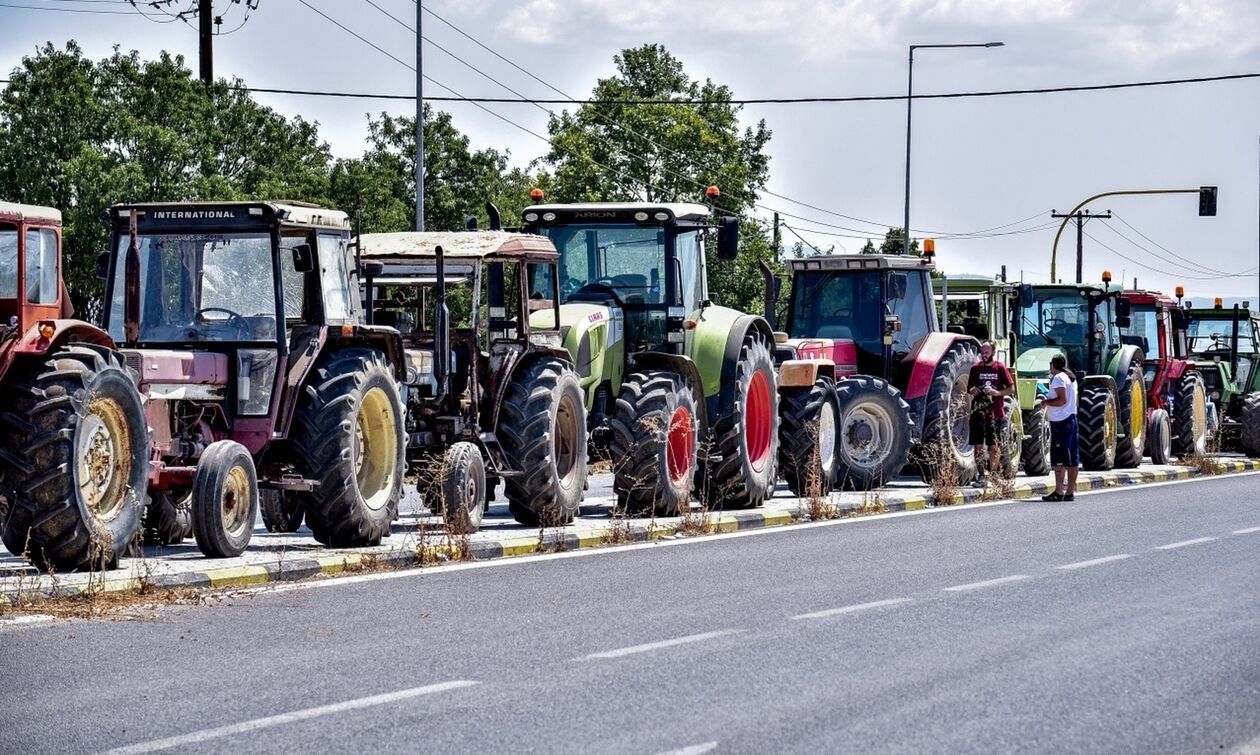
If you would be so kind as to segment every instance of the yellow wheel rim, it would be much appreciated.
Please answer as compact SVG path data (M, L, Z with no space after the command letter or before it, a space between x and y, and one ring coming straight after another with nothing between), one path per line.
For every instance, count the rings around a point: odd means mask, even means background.
M91 515L100 522L112 521L122 510L132 470L130 433L123 408L112 399L99 398L90 402L80 424L76 458L77 480L81 497Z
M379 510L387 504L393 492L394 482L398 473L398 441L394 408L386 392L380 388L372 388L363 397L356 422L352 453L357 485L361 496L370 509Z
M1104 416L1104 436L1106 440L1106 445L1108 449L1114 449L1116 443L1117 433L1117 413L1114 401L1109 400L1106 405Z
M1144 449L1145 413L1145 390L1142 384L1135 382L1131 388L1129 425L1128 434L1134 446L1140 450Z
M251 509L251 491L247 471L239 466L234 466L229 470L220 500L224 531L234 538L238 537L248 528L252 528Z

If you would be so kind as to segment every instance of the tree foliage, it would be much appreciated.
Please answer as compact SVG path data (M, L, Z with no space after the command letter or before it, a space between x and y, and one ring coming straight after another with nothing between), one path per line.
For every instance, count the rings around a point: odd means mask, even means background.
M865 254L875 254L898 255L903 253L904 239L904 231L900 228L889 228L882 242L877 248L869 238L858 253ZM919 251L919 242L912 238L909 251L913 255L917 255Z

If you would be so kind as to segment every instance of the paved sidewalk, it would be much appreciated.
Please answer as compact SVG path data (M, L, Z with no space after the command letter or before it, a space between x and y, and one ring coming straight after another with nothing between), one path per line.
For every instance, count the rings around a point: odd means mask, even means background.
M827 516L849 516L921 509L931 506L972 503L977 501L1039 497L1052 490L1052 477L1019 477L1007 491L962 488L948 501L939 502L917 479L904 478L872 493L832 493L822 507L793 496L784 487L760 510L704 513L696 511L686 518L613 518L612 475L592 475L582 513L571 526L539 530L515 524L502 497L493 502L480 531L464 539L445 536L440 518L430 516L412 490L403 501L403 516L393 525L392 534L377 547L335 550L320 546L305 528L291 535L269 533L258 523L248 550L237 559L204 559L191 539L176 547L145 546L143 557L123 559L118 569L96 574L41 575L18 557L0 548L0 602L19 594L69 595L86 588L115 591L147 587L223 587L251 585L382 568L405 568L466 558L484 560L536 553L587 548L621 543L788 525L811 518L811 509L825 508ZM1082 491L1195 477L1200 471L1187 466L1145 465L1139 469L1081 473L1077 488ZM1260 461L1226 456L1218 460L1226 474L1260 470Z

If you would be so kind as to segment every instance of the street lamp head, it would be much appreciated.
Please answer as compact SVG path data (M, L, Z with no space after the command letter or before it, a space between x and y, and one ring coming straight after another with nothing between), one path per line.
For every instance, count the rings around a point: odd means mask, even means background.
M1004 47L1004 42L998 41L993 42L989 42L983 45L987 48Z

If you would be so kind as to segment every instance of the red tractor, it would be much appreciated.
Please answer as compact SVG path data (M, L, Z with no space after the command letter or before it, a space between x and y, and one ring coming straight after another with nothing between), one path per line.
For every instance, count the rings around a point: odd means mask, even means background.
M792 271L791 302L776 345L780 399L780 463L784 479L798 496L811 488L826 491L835 486L864 490L876 487L900 473L912 455L925 480L950 467L958 483L972 481L978 468L968 436L970 404L967 388L970 368L978 359L979 343L973 336L942 331L936 316L931 279L934 267L930 257L862 254L806 257L787 261ZM777 295L768 290L767 311L773 310Z
M1153 463L1164 464L1173 455L1186 456L1205 453L1207 444L1208 426L1207 393L1202 375L1188 359L1187 334L1189 318L1179 302L1159 292L1129 289L1120 295L1130 304L1130 315L1120 329L1121 344L1137 345L1146 357L1143 364L1148 417L1147 451Z
M144 407L134 379L108 334L90 323L75 319L61 273L61 213L54 209L0 202L0 523L6 548L43 568L57 570L111 567L133 540L140 527L148 471L148 435Z

